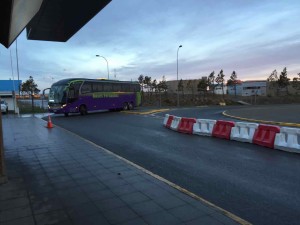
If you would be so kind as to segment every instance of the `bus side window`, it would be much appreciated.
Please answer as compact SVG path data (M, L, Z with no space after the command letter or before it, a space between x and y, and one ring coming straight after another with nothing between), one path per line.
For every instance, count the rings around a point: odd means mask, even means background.
M136 85L134 84L130 84L130 90L128 91L132 92L136 92L137 90L136 89Z
M101 86L103 86L102 83L93 83L93 92L102 92L103 91L103 87Z
M122 91L127 92L131 91L130 88L130 84L122 84Z
M112 90L112 85L108 83L103 83L103 91L106 92L111 92Z
M88 93L92 92L92 87L91 83L84 83L81 89L81 93L84 94L84 93Z
M115 83L113 85L113 91L116 92L121 92L122 91L121 86L121 84Z
M95 83L94 86L98 87L94 89L97 89L98 93L99 92L103 91L103 87L102 83Z

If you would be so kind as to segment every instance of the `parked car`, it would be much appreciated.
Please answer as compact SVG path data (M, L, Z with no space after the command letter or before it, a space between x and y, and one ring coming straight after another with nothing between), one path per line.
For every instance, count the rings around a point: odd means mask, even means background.
M3 100L1 100L1 112L4 113L8 113L8 104Z

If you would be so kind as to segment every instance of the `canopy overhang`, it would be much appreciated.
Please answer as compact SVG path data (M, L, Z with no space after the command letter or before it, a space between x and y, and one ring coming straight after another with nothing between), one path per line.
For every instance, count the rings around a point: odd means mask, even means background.
M68 40L99 12L112 0L89 0L87 1L77 0L1 0L0 2L0 43L7 48L11 45L21 32L26 28L27 34L27 38L30 40L39 40L64 42Z

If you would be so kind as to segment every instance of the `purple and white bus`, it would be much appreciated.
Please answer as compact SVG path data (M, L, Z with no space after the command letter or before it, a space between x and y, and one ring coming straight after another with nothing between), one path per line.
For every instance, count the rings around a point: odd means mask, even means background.
M69 79L64 79L57 82L52 85L49 94L49 102L48 104L49 112L60 114L67 116L71 113L79 113L84 116L87 112L99 110L132 110L133 108L141 105L141 93L140 86L138 82L125 81L105 80L78 78L71 78Z

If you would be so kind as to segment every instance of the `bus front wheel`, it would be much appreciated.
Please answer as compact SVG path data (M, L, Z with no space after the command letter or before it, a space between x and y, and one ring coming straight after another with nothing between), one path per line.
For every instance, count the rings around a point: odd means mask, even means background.
M70 116L69 115L69 113L65 112L64 115L66 117Z
M127 103L126 101L123 105L123 110L128 110L129 108Z
M85 105L81 105L79 109L80 114L82 115L86 115L87 114L87 110Z

